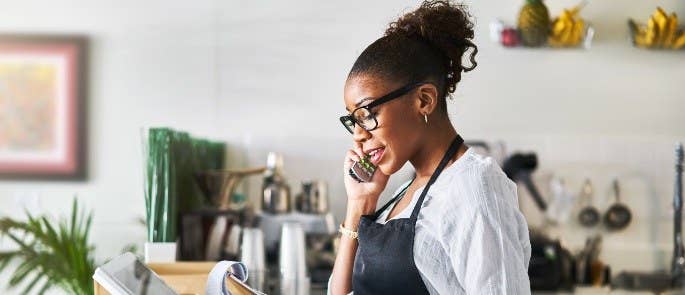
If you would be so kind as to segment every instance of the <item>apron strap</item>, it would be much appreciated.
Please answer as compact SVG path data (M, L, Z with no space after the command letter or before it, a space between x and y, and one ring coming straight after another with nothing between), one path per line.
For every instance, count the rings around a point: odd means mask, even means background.
M458 150L464 142L463 138L458 134L457 135L450 145L438 166L425 186L421 194L419 199L412 212L411 219L416 220L419 212L421 208L425 197L431 185L435 182L439 175L440 175L451 158L456 154Z
M413 183L414 179L414 177L398 194L389 201L382 207L374 213L373 218L374 221L377 220L381 213L385 210L398 199L404 195L408 189L409 186Z

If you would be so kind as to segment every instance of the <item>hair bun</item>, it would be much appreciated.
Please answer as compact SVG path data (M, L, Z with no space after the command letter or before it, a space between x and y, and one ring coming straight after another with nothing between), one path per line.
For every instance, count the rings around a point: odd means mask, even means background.
M402 16L396 21L391 23L385 33L386 36L401 35L426 42L432 47L441 52L445 59L447 71L446 86L448 93L453 93L457 84L461 79L461 73L473 70L476 66L475 56L478 49L472 41L474 37L474 25L471 20L466 6L462 4L453 4L448 1L424 1L419 8ZM470 65L463 65L463 57L468 50L472 50L468 56Z

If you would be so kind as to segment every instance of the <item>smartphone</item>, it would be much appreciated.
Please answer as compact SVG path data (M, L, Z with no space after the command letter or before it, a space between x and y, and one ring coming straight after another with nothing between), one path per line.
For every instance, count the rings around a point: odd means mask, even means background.
M351 177L359 182L369 182L372 178L374 173L377 168L369 159L369 155L367 155L358 162L355 162L349 170L349 174Z

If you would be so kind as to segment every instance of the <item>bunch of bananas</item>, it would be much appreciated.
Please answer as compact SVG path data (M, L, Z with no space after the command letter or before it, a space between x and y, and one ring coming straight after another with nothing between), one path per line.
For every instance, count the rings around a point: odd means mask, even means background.
M630 18L629 23L633 36L633 41L636 46L644 48L680 49L685 47L685 33L678 28L678 20L677 16L674 12L669 16L662 8L658 7L648 21L647 26L640 26Z
M571 9L564 9L560 16L559 16L553 20L551 33L548 39L548 44L555 47L574 47L579 45L583 39L586 26L585 21L581 18L578 15L581 9L584 5L584 3L576 6Z

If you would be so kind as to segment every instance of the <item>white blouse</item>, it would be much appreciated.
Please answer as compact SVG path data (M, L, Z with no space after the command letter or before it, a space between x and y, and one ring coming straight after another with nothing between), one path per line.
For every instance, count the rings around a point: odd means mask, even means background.
M527 222L519 210L516 184L510 180L492 158L479 155L470 148L458 159L444 170L429 189L417 218L414 248L414 260L421 277L430 294L530 294L530 286L527 272L531 251ZM421 187L413 194L411 204L392 219L409 218L423 190ZM377 223L384 223L394 204L380 214ZM408 182L395 191L394 196L410 183Z

